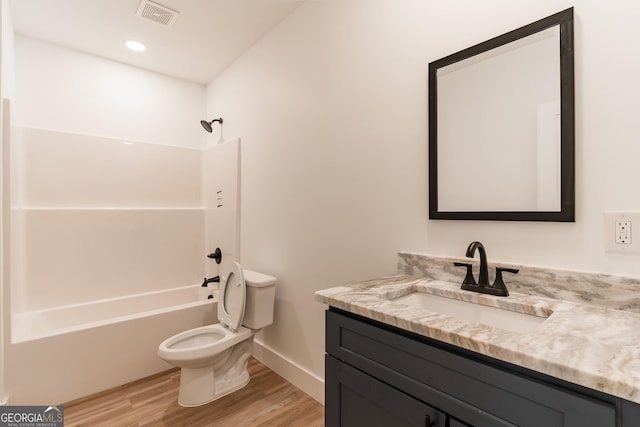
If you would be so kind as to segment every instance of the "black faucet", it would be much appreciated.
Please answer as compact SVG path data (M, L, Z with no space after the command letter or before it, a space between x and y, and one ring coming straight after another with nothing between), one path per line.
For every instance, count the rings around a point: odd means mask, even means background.
M480 255L480 266L479 279L477 284L473 276L472 264L466 263L454 262L454 266L459 267L466 267L466 275L460 289L499 296L508 296L509 294L502 277L502 272L508 272L516 274L520 271L516 269L496 267L496 278L493 285L489 285L487 260L485 248L482 243L475 241L470 243L466 251L466 257L473 258L477 249Z
M480 266L479 279L477 285L481 287L489 286L488 271L486 252L483 244L477 241L473 241L475 242L470 243L466 251L466 258L474 258L475 252L477 248L480 255Z
M205 287L210 283L214 282L219 283L220 281L220 277L218 276L216 276L209 279L208 279L205 277L203 282L201 286L204 287Z

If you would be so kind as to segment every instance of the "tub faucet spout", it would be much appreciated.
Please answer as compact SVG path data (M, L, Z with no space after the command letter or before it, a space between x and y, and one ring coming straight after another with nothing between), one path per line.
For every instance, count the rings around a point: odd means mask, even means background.
M201 286L204 287L208 286L208 284L214 282L219 283L220 281L220 277L218 276L216 276L209 279L208 279L205 277L203 282Z

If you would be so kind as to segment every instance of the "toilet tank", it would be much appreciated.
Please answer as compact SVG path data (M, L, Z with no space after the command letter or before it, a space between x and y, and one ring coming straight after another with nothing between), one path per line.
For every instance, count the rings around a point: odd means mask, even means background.
M242 270L246 285L246 295L245 310L242 324L246 327L253 329L260 329L273 323L276 278L268 275L249 270Z

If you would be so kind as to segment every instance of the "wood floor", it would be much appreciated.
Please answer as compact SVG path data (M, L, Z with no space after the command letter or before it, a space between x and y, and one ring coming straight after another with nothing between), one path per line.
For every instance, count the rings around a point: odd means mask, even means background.
M80 426L94 427L99 426L118 427L123 426L180 426L201 427L210 426L223 427L268 426L305 427L324 426L324 407L320 404L251 357L248 368L251 378L250 383L242 389L208 404L194 408L183 408L177 404L180 371L175 369L107 391L71 402L64 405L65 427Z

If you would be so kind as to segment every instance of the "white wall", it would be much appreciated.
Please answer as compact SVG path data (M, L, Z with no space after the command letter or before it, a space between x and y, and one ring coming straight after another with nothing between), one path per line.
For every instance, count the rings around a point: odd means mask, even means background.
M203 86L54 45L23 36L16 35L16 111L14 125L152 143L197 148L202 148L206 139L199 122L204 119L205 103L205 90Z
M264 345L313 375L323 376L323 307L312 300L314 290L395 272L397 250L408 250L439 255L462 256L470 241L483 240L491 260L636 276L640 276L639 256L604 253L603 210L640 209L637 184L640 180L640 129L637 125L640 97L640 85L635 84L640 68L640 31L636 21L640 6L635 0L596 2L589 0L472 1L378 0L328 0L307 2L207 86L208 116L224 115L225 134L243 135L241 257L243 265L278 276L275 324L264 331ZM576 141L577 223L428 221L427 195L427 67L429 62L575 5L576 71Z
M15 76L14 71L14 33L10 7L8 0L2 0L1 8L2 8L1 15L2 19L1 24L1 33L2 49L0 53L1 65L1 90L2 98L13 99L14 97Z
M13 25L8 0L1 0L0 5L0 148L0 162L2 169L0 176L0 227L2 231L0 235L0 294L2 298L0 305L0 404L5 403L5 341L9 336L9 322L4 321L4 313L8 313L10 297L8 279L10 274L8 253L9 243L9 201L5 197L5 190L9 185L8 150L5 149L4 142L9 132L9 99L13 99L14 83L13 62L14 46Z

